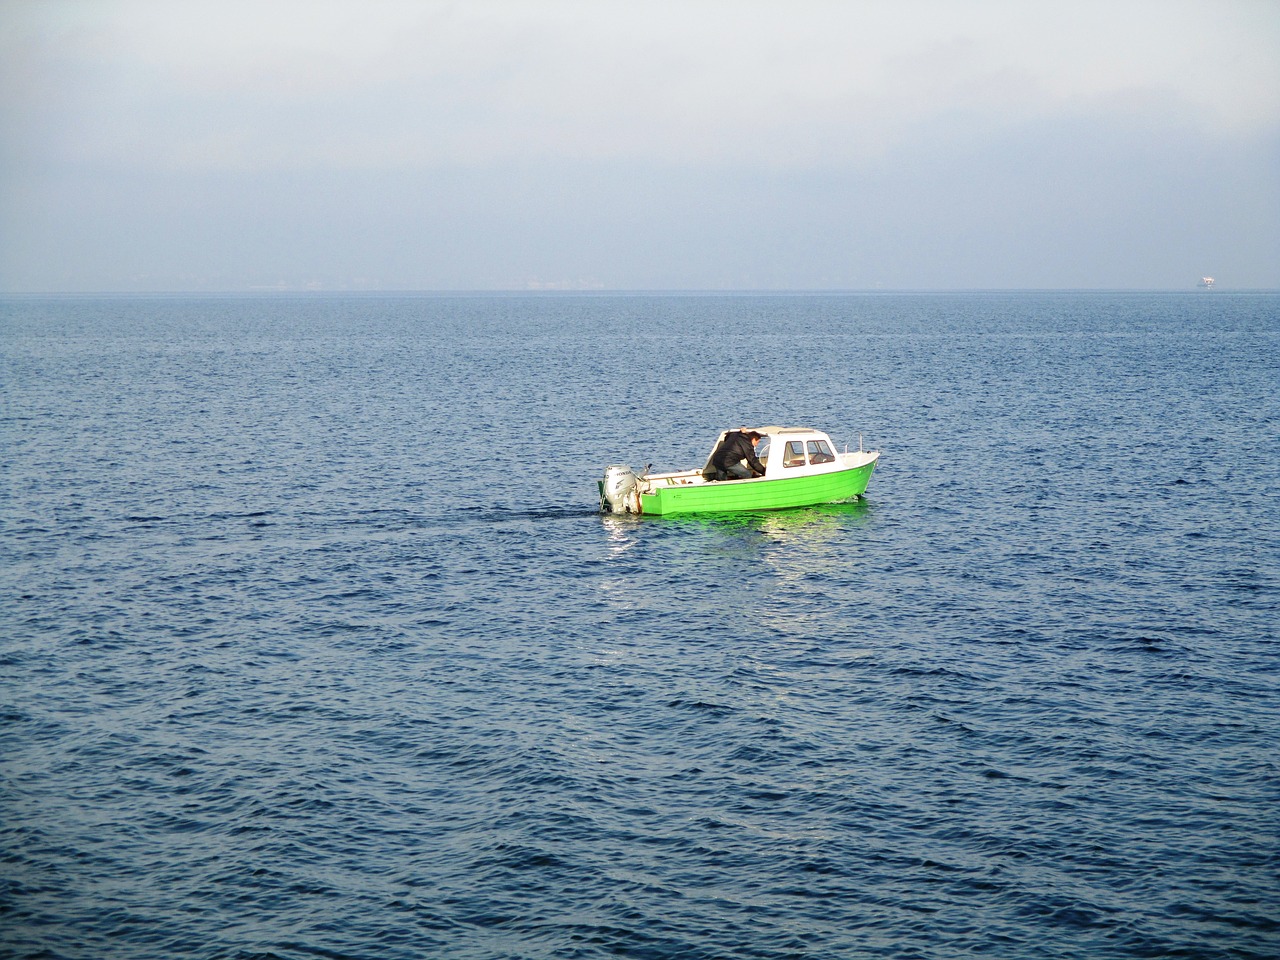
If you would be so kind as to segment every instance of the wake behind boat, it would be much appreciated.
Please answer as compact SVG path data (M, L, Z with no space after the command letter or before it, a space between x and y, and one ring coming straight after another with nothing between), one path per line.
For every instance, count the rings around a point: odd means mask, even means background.
M599 485L602 512L664 515L686 513L768 510L818 505L860 497L865 491L880 455L878 451L859 451L836 453L826 433L804 427L769 426L722 432L704 467L674 472L637 474L628 466L610 465ZM761 477L715 479L726 474L712 463L721 445L734 440L734 433L761 436L755 454L765 471Z

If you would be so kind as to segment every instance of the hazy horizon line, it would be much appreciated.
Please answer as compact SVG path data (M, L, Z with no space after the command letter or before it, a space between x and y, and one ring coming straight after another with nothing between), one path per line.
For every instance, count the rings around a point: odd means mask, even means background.
M189 289L88 290L84 291L55 290L0 291L0 299L68 298L269 297L473 297L496 296L562 297L627 296L834 296L1004 294L1179 294L1211 295L1223 293L1242 294L1278 294L1280 288L1227 288L1216 286L1210 289L1201 286L1168 288L1146 287L1081 287L861 288L556 288L549 289L509 288L392 288L372 289L283 287L254 287L213 290Z

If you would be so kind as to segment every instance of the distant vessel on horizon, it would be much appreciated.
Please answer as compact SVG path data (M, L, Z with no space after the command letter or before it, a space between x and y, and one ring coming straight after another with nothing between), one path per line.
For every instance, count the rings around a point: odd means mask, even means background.
M1203 276L1197 286L1209 289L1207 288L1212 288L1215 283L1215 279L1210 276Z

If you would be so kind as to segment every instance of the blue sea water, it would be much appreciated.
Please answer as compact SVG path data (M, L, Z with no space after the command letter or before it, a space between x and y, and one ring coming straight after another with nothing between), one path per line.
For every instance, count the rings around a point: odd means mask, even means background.
M1280 400L1280 295L1182 294L12 298L1 301L0 954L30 960L513 958L1272 958L1280 955ZM595 483L607 464L698 466L721 428L758 423L808 424L884 453L865 501L776 514L675 518L600 516Z

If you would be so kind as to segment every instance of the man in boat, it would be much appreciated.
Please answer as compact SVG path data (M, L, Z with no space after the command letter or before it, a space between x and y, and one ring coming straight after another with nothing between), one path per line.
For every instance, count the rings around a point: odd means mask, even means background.
M762 435L754 431L733 431L728 433L712 454L709 464L704 470L703 475L708 481L742 479L764 476L765 470L763 463L756 457L755 450Z

